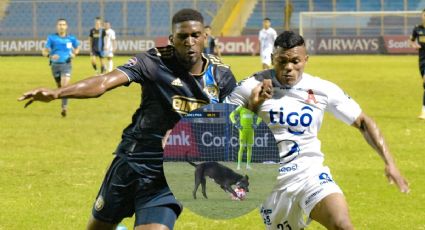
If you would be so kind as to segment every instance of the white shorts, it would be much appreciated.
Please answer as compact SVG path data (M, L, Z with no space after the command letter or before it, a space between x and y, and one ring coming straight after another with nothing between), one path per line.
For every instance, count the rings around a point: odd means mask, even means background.
M261 56L262 63L271 66L272 62L271 57L272 52L270 51L271 52L266 51L262 51L264 52L261 52L260 56Z
M303 180L299 180L285 188L273 191L263 204L260 210L262 216L267 230L271 230L292 229L292 230L305 228L310 221L309 216L311 211L317 203L327 196L333 193L343 193L337 184L333 180L328 167L323 166L318 170L314 170L314 173L309 173Z
M114 55L112 51L105 50L104 53L104 57L113 57Z

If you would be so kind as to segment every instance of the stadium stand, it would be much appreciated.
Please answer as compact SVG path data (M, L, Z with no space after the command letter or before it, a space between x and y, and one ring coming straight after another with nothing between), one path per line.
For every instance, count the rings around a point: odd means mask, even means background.
M1 0L0 5L0 35L4 38L39 38L43 39L51 32L57 18L66 18L70 26L70 32L80 37L86 37L95 17L101 16L110 21L118 36L144 36L148 37L167 36L170 31L170 16L180 9L188 7L198 9L204 15L206 24L210 24L224 3L231 0L130 0L123 1L119 0L63 0ZM420 0L387 0L383 1L353 0L335 1L335 6L331 0L291 0L292 6L292 14L290 28L294 30L298 29L300 12L307 11L381 11L421 10L425 6L425 2ZM284 20L285 0L257 0L254 8L245 25L242 34L257 34L262 25L263 18L268 17L272 19L272 26L278 31L283 30ZM367 24L372 28L380 25L380 20L372 17ZM384 23L390 23L399 24L398 18L387 18ZM350 34L353 30L339 30L338 34ZM397 29L388 28L388 33L393 34L398 33Z
M130 0L124 1L118 0L98 1L94 0L78 1L69 1L51 0L47 1L19 0L1 1L0 10L5 17L0 17L0 25L2 37L7 38L44 38L52 32L57 18L66 18L70 27L70 32L81 37L87 37L89 31L93 26L93 21L95 17L100 16L110 21L118 36L146 36L150 37L161 36L167 36L170 32L170 25L171 15L183 8L195 8L202 12L205 18L205 23L209 25L219 9L222 1L212 0L202 0L198 1L188 0L180 0L176 1L166 0L146 1ZM2 11L2 7L6 8Z

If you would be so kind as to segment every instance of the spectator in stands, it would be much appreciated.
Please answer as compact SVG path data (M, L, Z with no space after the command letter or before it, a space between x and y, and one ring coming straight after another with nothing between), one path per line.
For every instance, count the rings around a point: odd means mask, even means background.
M424 90L422 102L422 109L421 114L417 117L420 119L424 119L425 121L425 8L422 12L422 24L416 25L414 28L409 40L410 46L416 49L418 49L419 53L419 68L422 80L423 80L423 86Z
M106 35L106 33L104 29L103 30L102 20L100 17L96 17L95 20L95 27L90 30L89 39L90 46L91 50L90 57L91 55L91 61L93 69L97 72L95 73L98 74L97 70L98 72L96 61L97 63L96 57L99 57L100 61L101 69L100 73L105 73L106 68L105 70L104 49L104 39Z
M209 54L213 54L219 56L217 57L221 57L221 54L217 43L217 39L213 36L211 34L211 27L207 25L204 29L206 37L204 48L204 53Z
M115 31L111 28L111 23L107 21L106 20L104 24L105 26L105 30L106 34L104 40L104 49L105 57L107 58L106 69L107 67L107 72L111 72L113 69L113 60L114 53L117 47Z
M72 67L71 64L71 59L76 56L79 52L79 43L77 39L73 36L68 34L67 31L68 28L67 21L61 18L57 20L56 27L57 33L51 34L47 37L45 48L42 49L42 56L49 57L50 61L49 62L51 67L52 73L58 88L64 87L68 85L70 81ZM64 118L67 113L68 98L62 98L62 102L61 108L62 108L61 114Z
M273 49L274 42L277 36L277 32L271 27L271 19L266 17L263 21L263 28L259 32L260 52L260 56L262 61L262 65L263 69L269 69L271 65L271 57Z

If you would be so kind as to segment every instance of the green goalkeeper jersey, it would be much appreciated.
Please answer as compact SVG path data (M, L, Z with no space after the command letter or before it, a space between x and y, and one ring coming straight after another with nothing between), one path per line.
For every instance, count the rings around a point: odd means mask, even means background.
M230 115L229 117L232 123L234 124L237 122L236 117L237 115L239 118L239 123L242 127L242 129L253 129L253 126L255 118L256 118L256 122L254 123L258 126L260 124L261 120L261 118L255 115L255 113L248 109L242 106L238 106Z

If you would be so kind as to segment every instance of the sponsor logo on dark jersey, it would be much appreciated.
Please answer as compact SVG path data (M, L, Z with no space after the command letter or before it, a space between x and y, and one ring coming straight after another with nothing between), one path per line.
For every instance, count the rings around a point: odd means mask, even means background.
M193 98L190 98L182 96L177 95L172 97L172 103L173 109L177 112L181 114L186 114L207 104L209 103L205 101Z
M133 58L130 58L126 64L123 66L127 67L131 67L134 66L137 62L137 58L135 57L131 57Z

